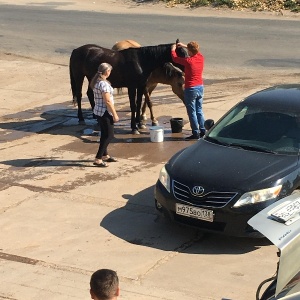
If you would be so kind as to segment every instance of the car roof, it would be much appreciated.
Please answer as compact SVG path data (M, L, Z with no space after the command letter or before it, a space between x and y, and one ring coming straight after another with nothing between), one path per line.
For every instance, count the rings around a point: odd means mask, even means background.
M247 105L258 105L264 107L271 107L275 110L282 111L295 111L293 110L299 111L300 107L300 84L285 84L283 85L279 85L268 88L257 92L245 98L242 102Z

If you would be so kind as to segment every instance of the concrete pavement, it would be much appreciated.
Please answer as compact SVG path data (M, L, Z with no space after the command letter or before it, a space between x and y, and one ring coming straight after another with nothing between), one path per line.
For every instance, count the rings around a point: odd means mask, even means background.
M165 141L161 143L150 143L149 120L144 133L136 137L130 134L129 105L126 94L116 96L116 106L122 119L116 126L116 138L109 148L111 153L121 160L105 169L96 168L92 164L98 146L96 125L91 115L86 97L83 102L87 125L78 125L76 116L77 110L72 106L67 63L58 65L44 63L1 53L0 82L1 95L0 132L0 171L0 299L23 300L32 300L44 298L60 300L75 299L89 299L89 281L91 273L99 268L114 268L120 277L121 293L120 299L140 299L144 300L161 299L254 299L257 286L263 280L274 275L277 260L276 249L264 240L254 240L202 234L196 231L170 224L155 214L153 189L161 166L177 151L193 143L182 140L190 131L184 106L166 86L160 86L153 92L154 111L165 132ZM217 119L243 97L261 88L283 82L295 82L297 75L277 70L267 73L248 69L234 70L217 70L207 67L204 111L207 118ZM172 134L169 123L170 117L183 117L185 123L182 134Z
M275 272L276 249L261 240L257 241L210 235L205 236L193 230L174 226L155 214L153 190L160 169L172 154L194 142L185 142L182 138L190 132L183 104L164 86L160 86L153 96L154 108L160 124L165 127L165 141L161 143L150 143L149 125L142 135L136 136L129 135L129 105L126 95L116 95L117 108L122 118L116 128L116 139L110 148L111 153L121 160L117 163L111 163L108 169L93 168L92 162L98 146L94 122L91 118L89 106L85 98L84 105L88 125L78 125L76 117L77 110L72 106L68 83L61 79L67 77L68 68L40 63L33 64L16 58L1 61L2 73L9 72L23 80L1 80L1 92L4 98L1 115L0 206L0 241L0 271L1 275L0 298L30 300L43 298L64 299L88 299L89 276L97 268L111 268L117 270L121 280L121 299L219 299L223 298L242 299L253 299L256 288L261 281ZM204 108L207 116L216 118L234 104L229 100L242 91L243 86L248 85L247 93L256 87L254 82L242 78L243 84L237 88L235 79L229 92L223 88L221 79L217 87L212 82L207 87L207 99ZM185 125L182 133L172 135L169 122L170 117L183 117ZM47 71L47 79L37 81L32 80ZM228 79L223 84L228 86Z

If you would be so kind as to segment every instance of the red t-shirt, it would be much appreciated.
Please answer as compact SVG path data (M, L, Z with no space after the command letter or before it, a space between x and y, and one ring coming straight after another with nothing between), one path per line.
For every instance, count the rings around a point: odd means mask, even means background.
M204 56L200 53L199 52L193 56L189 57L181 58L183 57L178 57L174 49L171 53L173 61L176 63L183 65L185 69L185 88L194 87L194 86L203 85L203 80L202 76L204 64Z

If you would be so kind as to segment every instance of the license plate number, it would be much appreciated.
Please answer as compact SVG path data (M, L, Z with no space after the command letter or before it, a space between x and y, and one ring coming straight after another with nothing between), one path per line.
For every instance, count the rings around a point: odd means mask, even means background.
M213 222L213 218L214 214L212 210L209 210L182 204L176 203L176 214L182 215L188 217L194 218L210 222Z
M300 214L300 200L296 200L288 204L276 211L271 214L274 218L281 222L286 222L293 217Z

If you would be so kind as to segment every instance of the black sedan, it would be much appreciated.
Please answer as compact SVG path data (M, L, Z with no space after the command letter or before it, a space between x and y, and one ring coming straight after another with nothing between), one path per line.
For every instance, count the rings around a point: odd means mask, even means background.
M206 120L207 133L204 138L175 154L161 170L155 188L155 205L157 210L175 222L186 225L196 227L202 230L237 236L257 236L257 232L247 224L248 220L261 210L278 200L294 192L300 188L300 173L299 156L300 134L300 84L275 86L258 92L241 101L222 117L217 123L213 125L213 120Z

